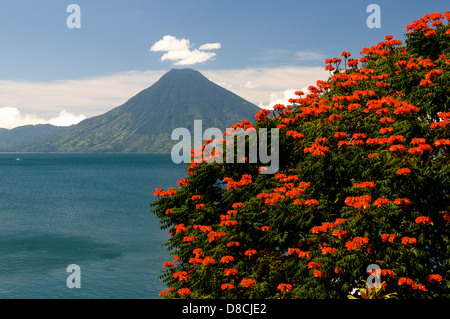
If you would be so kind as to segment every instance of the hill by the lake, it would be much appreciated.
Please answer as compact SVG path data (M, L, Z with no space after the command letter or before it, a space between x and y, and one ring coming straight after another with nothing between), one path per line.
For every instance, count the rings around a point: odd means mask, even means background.
M233 93L210 81L199 72L191 69L173 69L164 75L154 84L131 98L125 103L102 115L87 119L61 133L23 147L21 151L34 152L132 152L155 153L168 153L177 142L170 139L171 133L175 128L184 127L192 132L194 120L202 120L204 129L210 127L216 127L224 131L228 127L243 120L253 120L258 107Z
M61 133L69 129L68 127L64 127L56 126L48 124L39 124L37 125L27 125L18 127L8 130L9 129L0 128L0 151L19 151L23 149L23 144L30 143L41 140L48 137Z

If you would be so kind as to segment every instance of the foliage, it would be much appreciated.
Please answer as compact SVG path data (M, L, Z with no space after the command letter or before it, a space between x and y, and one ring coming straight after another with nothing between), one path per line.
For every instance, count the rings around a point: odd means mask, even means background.
M171 236L165 244L174 256L173 260L165 263L162 278L169 288L160 294L168 298L346 298L353 290L361 289L368 275L365 271L369 264L379 264L383 285L383 294L403 298L424 298L449 297L450 255L449 229L450 217L450 138L448 126L450 122L450 60L444 53L449 52L449 25L450 13L428 15L408 26L406 45L390 36L376 45L362 50L360 59L352 59L349 52L342 52L342 58L326 59L326 69L330 71L329 81L317 81L316 86L310 86L308 94L298 91L288 106L275 104L273 111L263 110L257 113L255 123L243 122L233 128L279 128L280 167L276 175L261 174L260 163L210 163L204 150L203 163L192 162L188 167L189 178L183 178L177 184L181 187L155 191L154 211Z
M365 283L365 288L358 289L362 299L395 299L397 294L396 292L385 295L383 292L385 287L385 283L380 284L379 288L375 286L371 287L364 281ZM349 300L350 299L360 299L352 295L348 295Z

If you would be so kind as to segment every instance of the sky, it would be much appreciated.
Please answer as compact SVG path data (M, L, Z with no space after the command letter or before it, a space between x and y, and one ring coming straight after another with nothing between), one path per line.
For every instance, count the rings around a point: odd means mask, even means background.
M44 123L65 126L77 123L86 118L102 114L122 104L137 93L153 84L165 73L174 68L192 68L198 70L209 79L261 107L270 107L277 103L286 103L293 93L328 77L329 73L324 70L326 58L338 57L342 51L348 51L357 59L362 48L374 45L383 40L385 35L392 35L397 39L404 40L405 26L420 18L427 13L450 11L448 0L397 0L393 1L377 0L319 0L313 1L291 0L166 0L162 1L140 0L119 1L115 0L16 0L12 1L0 1L0 128L12 128L23 125ZM366 10L371 3L379 7L379 27L369 28L367 21L375 11Z

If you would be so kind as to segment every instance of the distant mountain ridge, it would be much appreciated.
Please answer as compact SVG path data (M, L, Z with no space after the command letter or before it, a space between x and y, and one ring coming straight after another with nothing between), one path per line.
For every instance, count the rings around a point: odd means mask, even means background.
M237 122L254 119L254 114L259 110L257 106L216 84L210 81L199 72L192 69L173 69L165 74L154 84L136 95L123 104L102 115L87 119L61 133L23 147L23 151L34 152L131 152L154 153L168 153L177 142L170 139L172 130L178 127L184 127L192 131L194 120L202 120L204 129L210 127L216 127L223 130Z
M0 151L21 151L23 144L29 143L41 140L48 137L56 134L61 133L69 129L69 127L64 127L56 126L48 124L40 124L36 125L28 125L17 127L12 129L8 129L0 128Z

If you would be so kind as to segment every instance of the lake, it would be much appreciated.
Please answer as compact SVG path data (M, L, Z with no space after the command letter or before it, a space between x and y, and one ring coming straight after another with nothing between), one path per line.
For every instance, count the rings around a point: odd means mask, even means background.
M158 299L158 292L167 288L159 278L163 262L172 259L163 244L168 238L167 230L161 230L157 217L151 213L150 203L154 200L153 193L156 188L176 187L176 181L187 176L184 164L173 164L169 154L0 154L0 298L29 299L77 298L100 299ZM66 270L71 263L80 266L80 288L68 288L66 280L72 273Z

